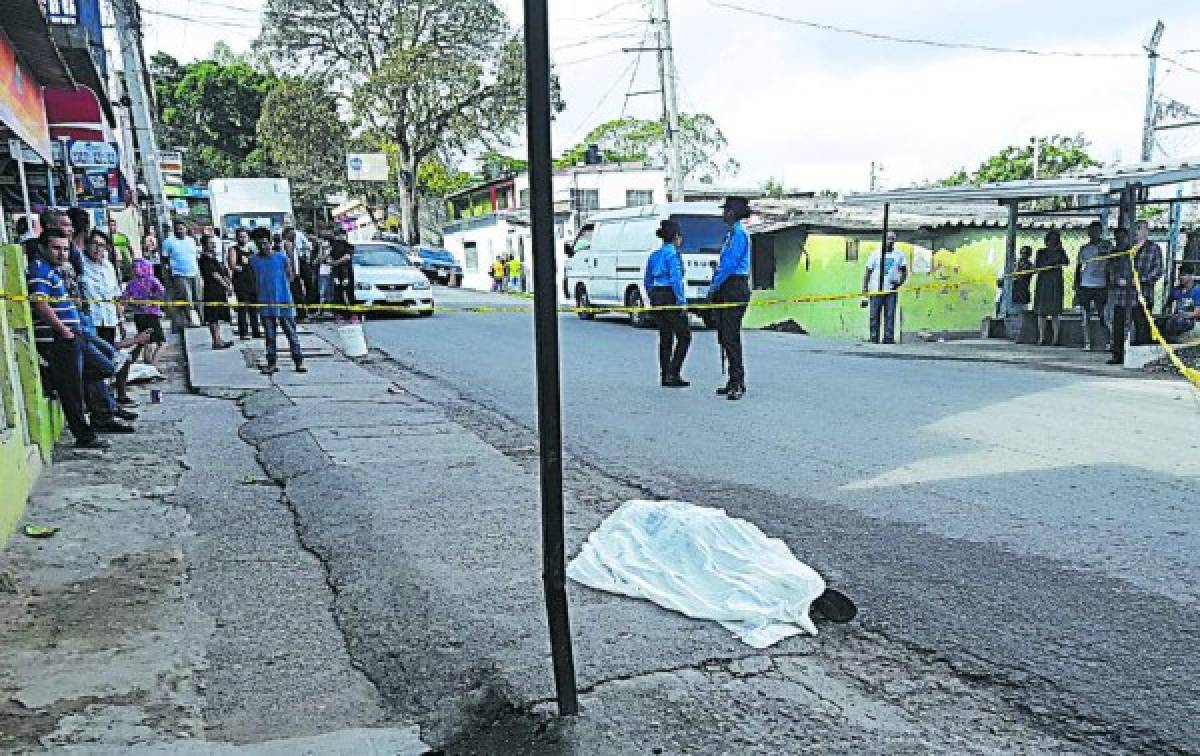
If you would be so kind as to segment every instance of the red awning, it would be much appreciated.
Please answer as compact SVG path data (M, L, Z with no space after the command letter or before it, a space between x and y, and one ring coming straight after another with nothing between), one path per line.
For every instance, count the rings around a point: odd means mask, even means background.
M44 95L48 123L51 138L56 140L65 137L77 140L92 141L115 142L116 138L106 120L96 95L87 87L81 87L75 90L45 88Z

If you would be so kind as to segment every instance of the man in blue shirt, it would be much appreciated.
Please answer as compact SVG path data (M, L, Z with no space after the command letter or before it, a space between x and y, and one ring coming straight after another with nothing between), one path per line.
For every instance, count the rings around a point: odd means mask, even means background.
M59 401L69 428L78 448L103 449L109 448L108 442L99 438L87 419L84 409L82 339L81 319L74 303L69 300L66 286L57 268L69 264L71 243L68 235L58 228L47 228L43 232L37 256L32 259L26 275L32 310L35 317L35 336L39 353L48 365L47 378Z
M725 222L731 226L720 254L719 262L709 288L709 300L713 303L733 304L714 309L719 344L724 358L728 361L728 381L726 386L717 390L717 394L732 400L740 400L746 392L744 363L741 339L741 326L751 295L749 283L750 263L750 237L741 221L752 215L748 200L742 197L727 197L722 207Z
M1195 270L1189 265L1181 269L1179 284L1172 290L1168 304L1168 317L1164 327L1164 334L1168 341L1176 342L1195 328L1195 324L1200 318L1200 285L1196 284Z
M172 308L174 327L178 332L192 324L191 311L194 307L198 316L196 323L203 322L203 305L198 257L199 251L195 240L187 234L185 223L176 220L173 227L173 236L167 238L162 245L162 252L170 267L171 295L174 300L189 302L188 306Z

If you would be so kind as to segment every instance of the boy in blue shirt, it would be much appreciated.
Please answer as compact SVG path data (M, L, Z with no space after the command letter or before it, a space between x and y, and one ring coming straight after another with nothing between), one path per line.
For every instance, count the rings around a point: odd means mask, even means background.
M1194 329L1197 321L1200 317L1200 286L1196 281L1194 269L1189 266L1181 269L1179 284L1172 290L1168 304L1168 316L1164 329L1164 334L1168 341L1175 342Z

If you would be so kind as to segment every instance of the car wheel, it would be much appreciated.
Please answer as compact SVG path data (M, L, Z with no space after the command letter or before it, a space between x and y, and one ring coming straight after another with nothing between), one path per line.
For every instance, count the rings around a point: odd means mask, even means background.
M595 313L581 311L592 306L585 288L581 285L577 290L576 295L576 305L580 310L577 314L580 320L593 320L595 317Z
M627 307L634 308L642 308L644 305L640 291L637 287L632 287L626 292L625 302ZM651 316L645 312L629 312L630 325L636 328L647 328L650 324Z

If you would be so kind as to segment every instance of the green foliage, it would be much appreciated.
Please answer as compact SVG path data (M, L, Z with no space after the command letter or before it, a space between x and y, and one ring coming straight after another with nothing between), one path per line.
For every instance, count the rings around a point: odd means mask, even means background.
M522 173L528 170L528 161L523 159L511 157L500 153L494 150L488 150L477 158L485 178L495 178L507 174L515 174Z
M945 186L974 185L1019 180L1029 180L1034 178L1034 145L1029 144L1008 147L984 161L974 173L969 174L961 169L938 183ZM1072 136L1054 135L1039 139L1040 145L1037 158L1038 174L1041 178L1055 177L1101 166L1087 151L1089 144L1082 135Z
M338 113L338 102L322 80L307 78L286 78L279 81L265 99L257 126L257 132L260 143L279 173L290 180L299 204L314 206L322 204L326 195L345 186L345 154L349 136L347 126Z
M518 130L524 115L524 56L520 36L510 29L506 16L493 0L267 0L260 46L299 69L321 71L348 97L355 131L365 138L394 145L408 241L416 242L417 178L425 162L506 143Z
M656 165L665 165L667 161L664 124L660 121L626 117L605 122L591 130L580 143L565 152L556 162L556 166L562 168L582 163L589 145L596 144L607 162L640 162ZM724 154L728 147L728 141L712 117L704 113L690 114L683 113L679 118L682 169L685 179L707 183L711 183L720 178L737 175L741 164Z
M417 175L417 185L429 195L441 198L467 187L476 182L476 177L467 172L449 169L443 161L434 159L422 162Z
M768 198L779 199L784 197L786 190L782 183L773 177L769 177L762 185L762 188Z
M151 71L154 78L160 142L164 149L182 148L184 152L184 174L186 180L203 182L217 176L260 176L267 168L267 157L258 144L257 127L264 100L277 81L272 74L260 71L242 60L225 56L226 62L209 59L182 65L166 53L158 53L151 60Z

